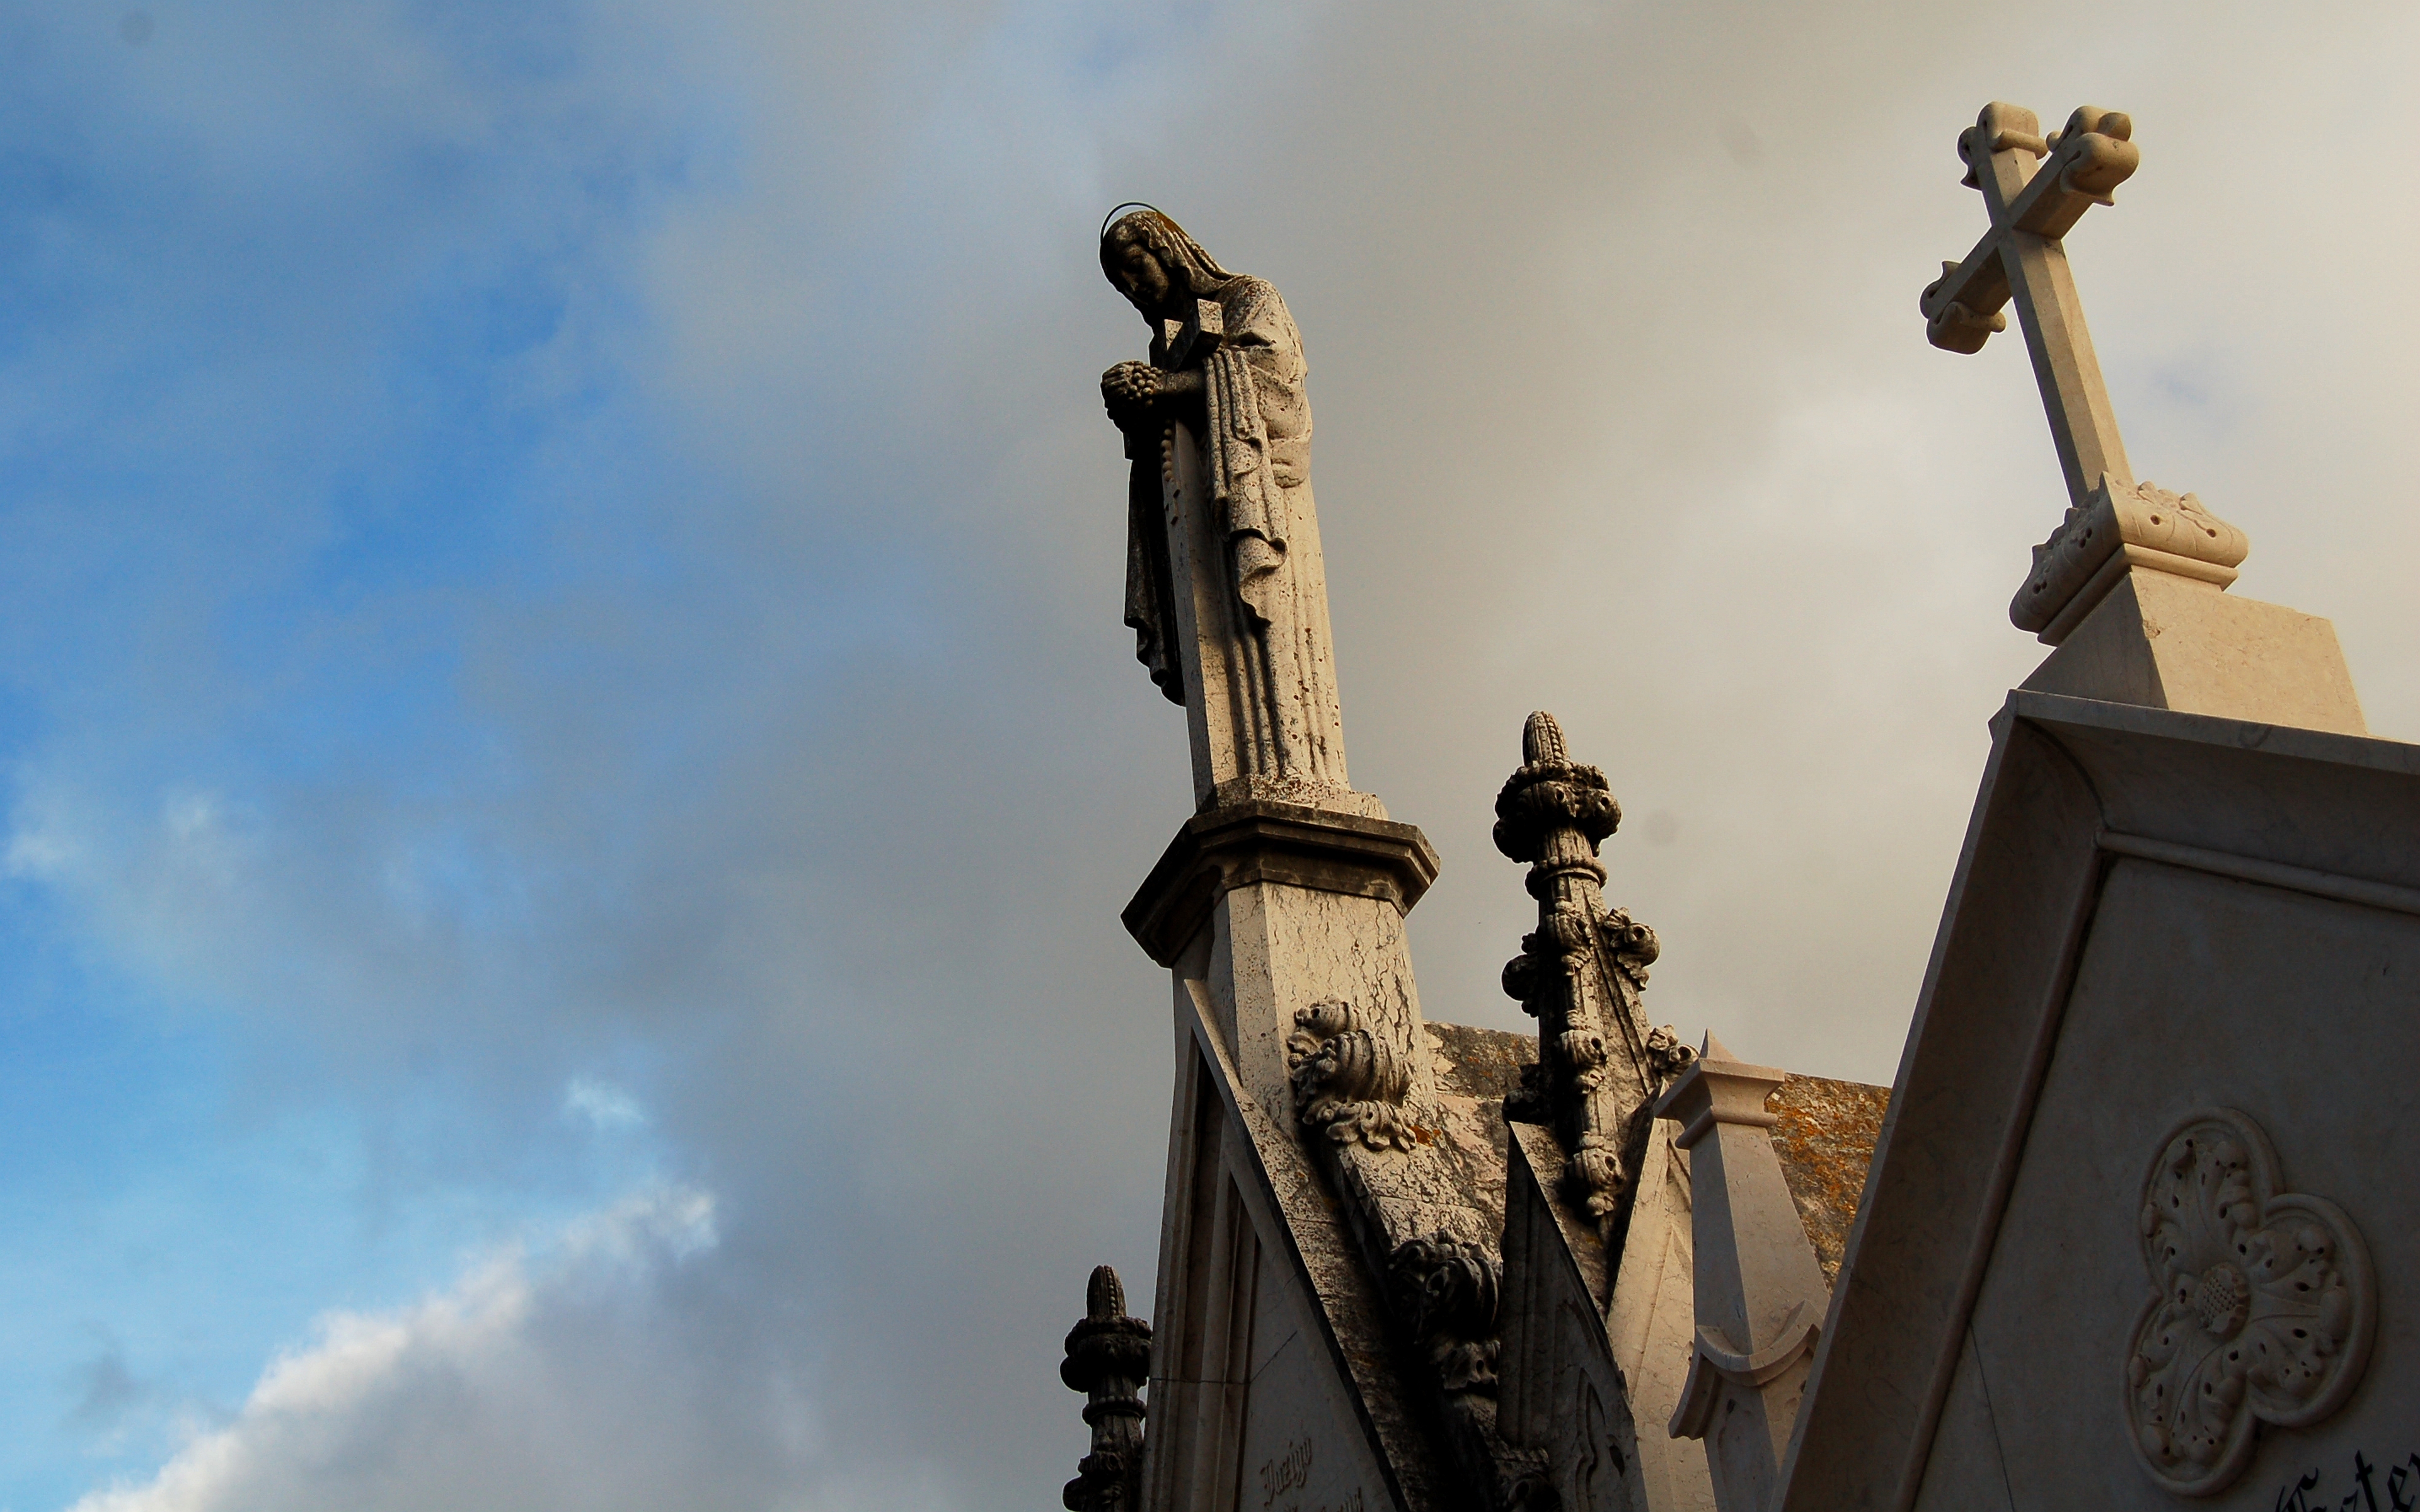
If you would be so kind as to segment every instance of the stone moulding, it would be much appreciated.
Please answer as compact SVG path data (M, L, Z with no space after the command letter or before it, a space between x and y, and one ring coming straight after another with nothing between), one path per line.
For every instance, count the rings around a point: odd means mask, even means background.
M2153 1291L2133 1330L2126 1359L2123 1405L2130 1438L2144 1467L2164 1489L2189 1496L2211 1495L2233 1484L2250 1461L2257 1421L2290 1428L2317 1424L2341 1406L2364 1374L2376 1319L2375 1283L2366 1245L2346 1213L2319 1197L2285 1192L2276 1158L2259 1126L2239 1111L2210 1108L2184 1119L2163 1139L2142 1187L2140 1219L2142 1253Z
M1714 1411L1721 1403L1723 1382L1728 1381L1744 1391L1755 1391L1781 1376L1802 1358L1813 1353L1821 1336L1821 1319L1808 1315L1805 1303L1793 1304L1776 1340L1764 1349L1745 1353L1736 1350L1727 1337L1711 1326L1700 1325L1688 1373L1668 1428L1670 1437L1703 1439L1714 1427Z
M2214 517L2190 493L2179 495L2149 484L2124 485L2104 474L2083 506L2070 509L2059 527L2035 550L2032 570L2009 607L2010 620L2020 629L2036 632L2044 642L2055 644L2104 596L2118 576L2134 565L2163 571L2223 589L2233 582L2250 549L2246 532Z
M1122 915L1125 927L1156 963L1171 967L1202 927L1219 898L1236 887L1270 882L1388 902L1407 913L1438 874L1439 857L1420 831L1412 825L1269 801L1253 801L1212 810L1187 820Z

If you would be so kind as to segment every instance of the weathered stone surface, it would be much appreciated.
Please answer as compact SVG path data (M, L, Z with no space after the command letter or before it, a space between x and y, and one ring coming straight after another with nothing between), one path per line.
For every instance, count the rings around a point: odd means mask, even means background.
M1196 806L1125 914L1129 932L1173 978L1178 1064L1139 1498L1125 1399L1109 1381L1093 1408L1112 1431L1068 1495L1095 1512L1398 1512L1704 1509L1712 1504L1703 1453L1663 1433L1694 1350L1688 1160L1647 1115L1654 1095L1693 1054L1639 1009L1654 933L1603 901L1596 848L1619 816L1603 775L1569 762L1550 716L1529 720L1521 769L1497 798L1498 846L1528 865L1540 922L1506 983L1542 1021L1539 1041L1423 1021L1403 923L1438 870L1427 840L1348 783L1309 462L1310 416L1300 338L1274 287L1225 270L1165 217L1143 207L1104 227L1103 268L1153 331L1149 361L1116 364L1101 385L1131 458L1126 619L1156 685L1186 708ZM1805 1202L1836 1200L1841 1150L1810 1124ZM1508 1124L1508 1101L1559 1131Z
M1198 814L1181 828L1123 914L1126 928L1156 962L1169 966L1200 933L1218 899L1236 887L1266 882L1387 902L1401 915L1416 903L1438 872L1438 856L1417 826L1388 821L1373 798L1375 814L1351 814L1285 803L1249 801Z
M1829 1285L1837 1281L1890 1096L1888 1088L1792 1074L1773 1093L1766 1105L1777 1119L1770 1134L1793 1202Z
M1497 798L1495 844L1508 858L1529 864L1524 886L1537 903L1538 925L1503 970L1503 988L1540 1022L1535 1097L1525 1098L1528 1115L1553 1124L1569 1158L1570 1195L1608 1237L1621 1224L1649 1103L1689 1054L1670 1032L1651 1029L1641 1004L1648 970L1660 949L1652 930L1605 902L1599 846L1619 826L1620 809L1601 770L1571 760L1558 721L1543 710L1528 717L1522 737L1523 764L1507 780Z
M1691 1504L1671 1498L1668 1442L1642 1443L1624 1379L1605 1332L1602 1297L1607 1282L1603 1252L1593 1227L1552 1196L1563 1156L1549 1133L1533 1125L1513 1129L1504 1238L1505 1278L1499 1422L1507 1439L1544 1453L1557 1499L1570 1512L1615 1512ZM1704 1483L1703 1457L1691 1443L1698 1483ZM1549 1165L1542 1175L1528 1155L1532 1149Z
M2318 1465L2339 1504L2357 1463L2394 1466L2407 1454L2409 1403L2420 1399L2420 1312L2409 1236L2420 1232L2420 1190L2392 1178L2420 1160L2413 1094L2391 1070L2420 1057L2411 989L2420 964L2420 747L2019 691L1994 724L1995 745L1814 1376L1783 1507L2009 1506L2172 1507L2178 1480L2269 1506ZM2274 1172L2249 1191L2242 1233L2305 1246L2315 1295L2340 1285L2345 1298L2305 1378L2281 1374L2206 1420L2218 1435L2208 1459L2169 1458L2144 1436L2146 1371L2133 1365L2154 1307L2150 1172L2185 1122L2214 1108L2245 1118L2274 1143ZM2214 1338L2253 1340L2268 1262L2242 1256L2244 1313L2232 1311L2235 1281L2196 1259L2189 1316ZM2374 1258L2376 1335L2362 1360L2353 1260L2356 1235ZM2245 1412L2277 1425L2249 1438Z
M1125 623L1138 633L1138 654L1165 693L1187 705L1198 807L1264 798L1357 812L1347 773L1318 526L1310 480L1311 411L1302 339L1278 291L1264 280L1229 271L1161 211L1140 206L1103 227L1102 270L1143 318L1152 339L1148 360L1119 363L1102 376L1102 396L1134 462L1128 500L1130 542Z
M1346 1506L1357 1492L1364 1508L1441 1509L1453 1505L1454 1479L1430 1418L1404 1387L1381 1291L1350 1227L1287 1126L1244 1089L1198 982L1178 980L1178 1057L1145 1452L1144 1505L1157 1512L1232 1512L1248 1505ZM1259 1468L1273 1463L1286 1491L1331 1499L1264 1503ZM1317 1485L1296 1446L1308 1440Z
M1551 1131L1517 1122L1511 1129L1507 1201L1502 1420L1508 1439L1544 1451L1550 1478L1569 1504L1602 1506L1619 1486L1637 1512L1709 1512L1715 1505L1703 1446L1696 1440L1672 1438L1662 1429L1679 1401L1694 1349L1688 1171L1665 1125L1652 1130L1616 1265L1610 1265L1595 1224L1563 1197L1565 1156Z

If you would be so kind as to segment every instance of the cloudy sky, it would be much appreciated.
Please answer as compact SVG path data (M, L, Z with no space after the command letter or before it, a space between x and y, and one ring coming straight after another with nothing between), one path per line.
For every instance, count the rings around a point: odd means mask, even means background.
M1985 100L2132 111L2145 167L2070 243L2137 473L2198 494L2255 543L2241 591L2334 617L2378 732L2420 736L2420 427L2412 7L1488 4L629 0L19 0L0 11L0 1504L7 1512L1052 1507L1084 1435L1054 1365L1094 1262L1150 1290L1170 1072L1167 990L1115 916L1189 805L1181 717L1149 687L1120 625L1123 467L1094 383L1143 332L1097 276L1091 237L1110 203L1147 197L1289 298L1312 356L1318 478L1355 778L1435 840L1447 871L1411 926L1432 1017L1519 1027L1494 982L1528 903L1485 833L1527 711L1551 707L1626 805L1610 891L1662 932L1654 1016L1801 1070L1888 1080L1997 703L2040 655L2003 609L2065 501L2019 342L1960 359L1924 345L1916 295L1982 227L1951 144Z

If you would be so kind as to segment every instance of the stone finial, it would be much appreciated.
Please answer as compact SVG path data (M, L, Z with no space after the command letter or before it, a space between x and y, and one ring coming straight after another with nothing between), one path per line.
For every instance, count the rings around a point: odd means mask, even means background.
M1536 897L1541 874L1573 865L1592 872L1600 886L1605 875L1594 860L1599 844L1618 828L1621 812L1601 770L1569 762L1563 735L1554 717L1542 711L1528 716L1523 737L1524 764L1508 779L1497 799L1494 841L1499 850L1512 860L1533 863L1531 892Z
M1063 1504L1070 1512L1134 1512L1146 1412L1139 1394L1149 1375L1151 1330L1148 1323L1126 1315L1124 1289L1112 1267L1095 1267L1087 1285L1087 1315L1067 1335L1061 1375L1065 1385L1089 1396L1082 1417L1092 1429L1091 1452L1079 1460L1078 1475L1063 1489Z
M1640 1003L1649 966L1659 954L1654 931L1604 902L1598 846L1619 827L1620 809L1601 770L1571 761L1559 722L1544 711L1529 715L1523 733L1523 764L1506 782L1497 800L1496 845L1505 856L1530 866L1524 885L1539 904L1538 926L1503 971L1503 989L1540 1020L1540 1059L1523 1095L1508 1103L1508 1114L1553 1124L1569 1154L1565 1196L1607 1230L1619 1216L1643 1132L1643 1109L1679 1062L1648 1027Z
M1567 760L1565 741L1558 720L1550 712L1535 711L1527 717L1524 733L1524 764L1560 763Z
M1787 1184L1769 1132L1777 1121L1764 1103L1787 1077L1778 1070L1741 1063L1710 1032L1698 1057L1655 1104L1655 1117L1683 1124L1674 1143L1692 1151L1693 1267L1698 1345L1669 1430L1672 1436L1709 1439L1709 1462L1721 1512L1764 1512L1778 1482L1830 1293Z

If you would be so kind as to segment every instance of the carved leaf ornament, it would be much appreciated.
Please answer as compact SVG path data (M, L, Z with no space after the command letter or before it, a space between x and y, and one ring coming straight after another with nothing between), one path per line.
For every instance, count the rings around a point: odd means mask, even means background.
M2251 1458L2256 1422L2298 1428L2320 1421L2345 1402L2365 1368L2377 1311L2370 1259L2358 1231L2339 1208L2319 1197L2282 1191L2277 1161L2262 1130L2242 1113L2215 1108L2189 1117L2166 1136L2144 1183L2140 1221L2142 1251L2154 1293L2136 1323L2126 1365L2124 1406L2131 1437L2143 1465L2164 1488L2184 1495L2211 1495L2236 1481Z

